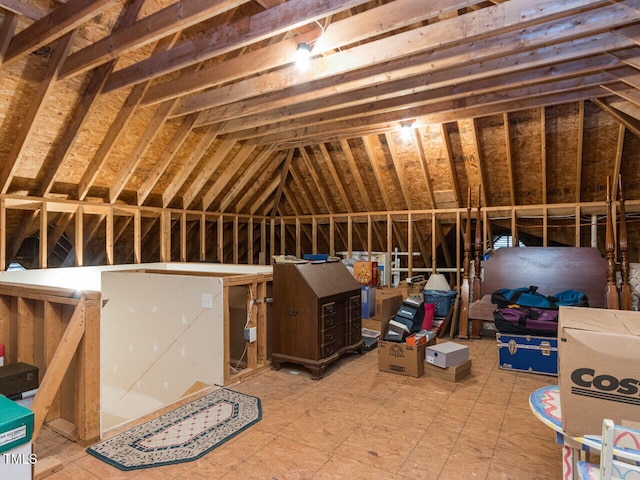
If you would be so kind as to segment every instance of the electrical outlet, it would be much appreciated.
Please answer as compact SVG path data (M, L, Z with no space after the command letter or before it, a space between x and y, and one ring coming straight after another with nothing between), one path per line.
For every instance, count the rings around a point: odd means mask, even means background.
M202 294L202 308L211 309L213 308L213 294L203 293Z
M244 339L249 341L249 343L253 343L253 342L257 341L257 328L255 327L244 328Z

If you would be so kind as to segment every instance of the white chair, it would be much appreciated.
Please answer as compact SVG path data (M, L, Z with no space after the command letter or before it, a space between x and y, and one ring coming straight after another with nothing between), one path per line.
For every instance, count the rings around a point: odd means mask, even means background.
M602 446L600 460L600 465L582 461L577 463L577 472L581 480L610 480L614 479L631 480L640 480L640 466L636 465L640 457L640 431L616 425L609 419L603 419ZM633 462L628 464L620 459ZM615 460L614 457L614 446L615 448Z

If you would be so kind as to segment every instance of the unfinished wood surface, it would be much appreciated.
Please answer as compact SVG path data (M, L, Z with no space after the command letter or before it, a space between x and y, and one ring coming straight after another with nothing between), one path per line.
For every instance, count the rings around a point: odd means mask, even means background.
M629 216L635 216L640 195L640 173L635 165L640 151L640 89L637 7L633 1L570 0L565 2L516 0L505 2L391 0L339 0L290 2L231 0L92 2L77 0L50 5L5 0L0 7L0 165L0 202L19 196L43 207L0 206L0 267L5 270L14 260L27 268L138 262L169 258L188 260L208 256L198 233L189 226L152 226L169 209L169 225L181 221L173 209L192 215L232 213L212 235L221 261L251 261L261 254L248 246L264 242L263 256L273 248L269 232L259 239L246 231L246 215L257 225L269 214L293 218L278 239L277 250L304 252L325 248L402 248L421 252L416 265L438 264L454 242L451 232L434 245L432 224L426 229L414 211L463 209L465 188L482 186L482 204L489 209L482 241L490 242L496 234L511 233L534 245L583 244L591 240L574 212L605 201L603 177L623 175ZM571 205L569 218L524 211L498 219L491 208ZM367 220L369 214L410 213L415 219L411 229L399 221L391 221L392 241L386 242L386 225ZM352 214L350 226L312 228L311 216ZM313 54L307 69L299 70L290 56L301 41L309 44ZM629 259L639 261L640 223L629 222ZM98 208L144 205L132 222ZM294 152L286 177L276 174L289 151ZM399 130L403 123L410 123L414 138L404 139ZM60 210L53 200L82 200ZM599 227L597 243L604 252L604 228Z

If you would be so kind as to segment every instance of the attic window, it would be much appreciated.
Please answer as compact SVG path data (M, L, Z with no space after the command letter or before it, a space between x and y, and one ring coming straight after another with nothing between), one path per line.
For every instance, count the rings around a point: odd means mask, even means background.
M500 235L494 239L493 248L496 249L506 247L513 247L513 237L510 235ZM523 242L519 240L517 245L520 247L527 247Z

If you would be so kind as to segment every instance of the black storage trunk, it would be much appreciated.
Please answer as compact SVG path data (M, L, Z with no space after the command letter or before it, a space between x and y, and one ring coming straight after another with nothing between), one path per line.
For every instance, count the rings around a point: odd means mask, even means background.
M0 394L4 395L8 397L38 388L38 368L28 364L20 362L0 367Z

